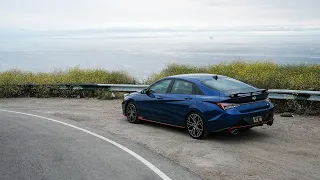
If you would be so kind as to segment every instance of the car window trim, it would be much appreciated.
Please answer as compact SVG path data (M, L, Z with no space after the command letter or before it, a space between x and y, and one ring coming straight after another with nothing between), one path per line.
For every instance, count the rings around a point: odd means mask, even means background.
M170 94L174 83L175 81L175 79L170 79L171 81L167 90L166 94Z

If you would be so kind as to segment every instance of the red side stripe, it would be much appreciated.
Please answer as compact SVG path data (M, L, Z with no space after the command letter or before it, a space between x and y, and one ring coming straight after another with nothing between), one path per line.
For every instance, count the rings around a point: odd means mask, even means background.
M160 122L152 121L153 120L148 120L140 116L138 116L138 119L141 120L155 123L164 125L171 126L179 128L184 128L186 127L174 125Z

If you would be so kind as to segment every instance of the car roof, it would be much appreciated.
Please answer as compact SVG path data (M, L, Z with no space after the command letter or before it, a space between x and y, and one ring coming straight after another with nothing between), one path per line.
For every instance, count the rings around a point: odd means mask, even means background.
M201 81L208 80L214 78L223 78L227 76L225 76L214 74L206 74L198 73L196 74L183 74L166 77L169 78L176 78L188 80L196 80Z

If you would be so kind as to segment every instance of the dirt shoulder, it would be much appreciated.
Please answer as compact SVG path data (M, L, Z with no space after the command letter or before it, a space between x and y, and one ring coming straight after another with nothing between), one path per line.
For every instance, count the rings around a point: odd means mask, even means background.
M21 99L0 99L0 108L36 114L46 114L52 116L64 118L75 121L89 127L110 132L145 146L149 149L162 155L187 168L191 171L206 179L308 179L320 179L320 117L312 117L298 116L291 118L276 116L274 125L270 127L266 126L254 128L250 131L242 133L236 136L229 136L223 133L213 134L206 140L194 140L183 130L151 123L133 124L128 123L122 115L121 108L121 101L117 100L75 99L37 99L23 98Z

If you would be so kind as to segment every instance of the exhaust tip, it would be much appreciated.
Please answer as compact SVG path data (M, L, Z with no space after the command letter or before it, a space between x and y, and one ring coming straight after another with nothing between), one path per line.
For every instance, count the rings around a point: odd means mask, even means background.
M231 133L229 134L236 135L239 133L239 129L233 129L229 132Z

